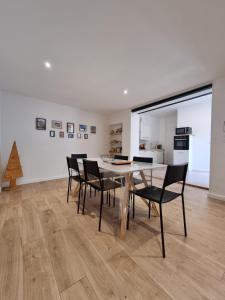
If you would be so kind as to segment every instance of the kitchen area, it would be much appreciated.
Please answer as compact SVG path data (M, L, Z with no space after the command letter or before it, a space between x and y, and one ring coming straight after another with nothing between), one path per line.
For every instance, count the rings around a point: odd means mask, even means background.
M139 156L148 157L152 157L155 163L160 163L171 164L173 161L173 138L177 122L177 115L176 110L168 112L160 112L158 111L153 113L151 112L140 115L139 124Z
M158 109L153 109L136 114L133 118L135 125L133 125L133 138L139 143L131 142L133 155L145 157L152 157L154 163L173 164L182 164L188 162L189 166L188 169L187 182L190 184L203 187L208 189L209 183L210 157L211 123L211 95L201 97ZM155 173L155 177L164 177L164 173L160 174L160 170Z

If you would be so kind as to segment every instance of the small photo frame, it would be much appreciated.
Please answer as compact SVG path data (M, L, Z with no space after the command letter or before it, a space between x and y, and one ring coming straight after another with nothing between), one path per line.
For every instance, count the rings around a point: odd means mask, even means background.
M59 137L62 138L64 138L64 132L62 131L59 132Z
M77 139L81 139L81 133L77 133Z
M50 130L49 134L50 136L51 137L55 137L55 131L54 130Z
M52 128L57 129L62 129L62 121L52 120Z
M84 125L80 124L79 127L79 131L82 132L86 132L87 130L87 125Z
M46 119L42 118L36 118L36 130L46 130L46 123L47 123Z
M74 133L74 123L70 122L67 122L67 133Z
M90 126L90 133L95 134L96 134L96 126Z
M84 134L84 139L88 139L88 134Z
M74 134L70 133L68 134L68 138L74 138Z

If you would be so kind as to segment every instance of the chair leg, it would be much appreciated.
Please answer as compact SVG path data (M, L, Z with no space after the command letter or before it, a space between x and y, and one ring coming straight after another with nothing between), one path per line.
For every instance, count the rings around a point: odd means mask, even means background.
M135 194L133 194L133 220L135 217Z
M72 178L70 177L69 181L70 191L71 193L71 188L72 184L71 181L72 183Z
M151 203L150 200L148 204L149 207L149 211L148 216L150 220L151 214Z
M103 200L103 193L101 190L101 198L100 209L99 224L99 233L101 230L101 222L102 214Z
M67 202L68 204L70 190L70 177L68 180L68 184L67 197Z
M111 205L111 199L110 190L109 193L109 208Z
M77 211L78 215L79 213L80 203L81 193L81 189L82 185L80 181L79 192L78 202Z
M85 182L85 189L84 193L83 206L82 214L84 214L85 207L86 193L87 184Z
M184 197L182 193L182 197L181 195L182 199L183 216L184 230L185 238L187 236L186 221L185 210Z
M127 230L129 230L129 226L130 214L130 210L128 206L127 220Z
M161 232L162 248L163 258L165 258L165 249L164 240L164 236L163 221L162 209L162 205L161 203L159 204L160 210L160 218Z

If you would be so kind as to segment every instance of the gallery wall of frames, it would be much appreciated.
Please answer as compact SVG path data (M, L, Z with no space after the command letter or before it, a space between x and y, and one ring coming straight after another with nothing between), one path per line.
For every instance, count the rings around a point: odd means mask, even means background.
M88 139L88 134L96 134L96 126L93 125L88 127L87 125L83 124L77 124L76 127L74 122L66 122L65 125L62 121L56 120L51 120L50 123L49 137L51 138L55 138L57 137L62 139L66 138L71 139L75 138L80 139ZM47 124L48 120L44 118L38 116L35 120L35 126L36 130L47 131Z

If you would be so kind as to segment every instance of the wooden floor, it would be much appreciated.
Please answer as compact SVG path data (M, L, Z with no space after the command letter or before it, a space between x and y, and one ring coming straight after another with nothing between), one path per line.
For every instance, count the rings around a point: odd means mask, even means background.
M178 200L164 206L165 223L166 259L161 258L159 218L155 217L147 220L148 210L144 203L137 200L136 221L131 221L130 228L125 241L118 240L118 208L103 208L102 233L97 232L99 199L94 197L87 200L87 211L85 215L76 215L76 199L71 197L68 205L66 201L66 190L67 184L65 180L47 182L20 186L17 191L9 192L1 192L0 197L0 300L14 299L29 300L42 299L47 300L92 299L176 299L180 300L191 299L225 299L225 203L206 199L207 191L187 186L185 193L188 235L186 240L183 236L181 201ZM174 191L180 186L174 186ZM154 182L160 185L160 181Z

